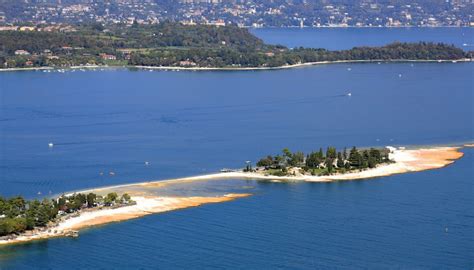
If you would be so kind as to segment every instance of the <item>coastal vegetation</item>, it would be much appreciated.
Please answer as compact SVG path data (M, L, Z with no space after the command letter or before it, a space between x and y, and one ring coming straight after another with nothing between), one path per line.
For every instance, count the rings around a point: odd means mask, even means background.
M267 174L278 176L287 176L299 174L308 174L320 176L340 173L340 174L374 168L380 164L393 162L389 158L389 150L372 148L368 149L360 150L354 147L348 151L345 147L342 151L337 151L336 147L328 147L325 152L321 148L308 154L299 151L291 152L288 148L283 149L282 153L274 156L269 155L261 159L257 163L257 170Z
M288 48L284 46L266 44L247 30L233 25L221 27L206 25L185 25L177 23L165 22L155 25L111 25L106 27L100 24L94 24L78 26L66 32L58 31L0 31L0 68L49 67L64 67L84 65L156 66L174 67L233 68L274 67L324 61L419 60L457 60L471 57L471 54L453 46L441 43L394 43L380 47L356 47L349 50L331 51L325 49L303 48Z
M44 199L40 201L36 199L32 200L27 200L20 196L14 197L7 199L0 196L0 237L22 233L28 230L32 230L46 227L60 218L67 215L76 214L80 211L86 209L109 207L117 207L134 204L128 194L124 194L120 196L113 191L105 196L101 196L94 193L90 193L86 194L78 193L66 196L64 195L55 199Z

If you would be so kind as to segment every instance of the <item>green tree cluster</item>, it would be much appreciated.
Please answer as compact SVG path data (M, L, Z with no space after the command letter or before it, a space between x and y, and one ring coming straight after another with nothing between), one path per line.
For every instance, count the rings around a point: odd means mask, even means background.
M57 218L59 211L67 213L73 213L83 208L92 208L101 205L110 206L116 204L129 204L133 202L128 194L123 194L120 198L117 193L108 193L105 198L93 193L86 194L78 193L60 197L52 200L44 199L40 201L36 199L28 201L19 196L8 199L0 197L0 237L5 235L16 234L39 227L43 227L47 226L49 222Z
M287 148L283 149L282 155L273 156L269 155L261 159L257 162L257 166L264 167L275 175L285 174L284 171L287 167L300 167L314 174L318 171L322 174L331 174L335 172L344 173L356 169L360 170L368 168L375 168L378 164L390 162L387 149L379 149L373 148L362 150L360 150L354 147L348 153L345 147L343 151L339 151L334 147L328 147L324 155L322 148L318 151L314 151L307 155L302 152L297 152L293 153Z

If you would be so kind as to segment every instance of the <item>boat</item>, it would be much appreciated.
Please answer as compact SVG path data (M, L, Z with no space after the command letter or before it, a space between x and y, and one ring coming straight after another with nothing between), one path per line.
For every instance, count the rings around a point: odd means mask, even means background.
M352 93L350 92L346 94L348 95L347 96L351 97L352 95Z
M67 232L66 231L65 236L69 237L76 238L79 236L79 232L77 231L72 230Z

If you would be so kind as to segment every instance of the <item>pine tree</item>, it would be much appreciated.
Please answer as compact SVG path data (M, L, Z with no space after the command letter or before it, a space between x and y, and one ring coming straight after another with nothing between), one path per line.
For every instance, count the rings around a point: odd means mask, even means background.
M344 166L344 162L341 152L338 152L337 159L337 167L339 168L343 168Z

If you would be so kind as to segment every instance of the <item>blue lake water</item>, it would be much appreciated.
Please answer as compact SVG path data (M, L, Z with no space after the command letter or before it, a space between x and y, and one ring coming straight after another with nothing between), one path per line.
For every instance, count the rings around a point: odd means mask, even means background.
M308 47L325 48L331 50L336 50L349 49L356 46L382 46L394 42L418 42L422 41L435 42L442 42L454 45L468 51L474 50L474 29L469 27L461 28L419 28L415 27L413 28L304 28L300 29L296 28L289 28L285 29L275 28L266 28L252 29L251 31L269 43L274 44L280 44L291 47L296 47L301 46Z
M159 72L116 70L56 73L30 72L0 73L0 196L21 194L31 198L86 188L171 178L213 172L224 167L242 167L245 160L253 160L286 147L296 150L309 151L320 147L453 144L474 141L473 82L474 65L470 63L394 64L381 63L326 65L289 70L248 72ZM250 186L254 196L235 201L172 212L83 231L78 239L58 239L0 249L0 269L155 268L282 268L303 269L326 268L434 268L469 269L473 267L474 249L473 149L465 149L466 156L453 165L443 169L371 180L326 184L272 184L249 181L221 182L212 192L223 192L230 186ZM429 40L443 36L442 41L458 44L467 43L462 34L466 29L442 28L409 30L357 29L363 40L354 40L354 29L329 31L289 29L255 30L258 35L271 42L330 48L357 45L376 45L410 37ZM107 176L111 170L116 176Z

